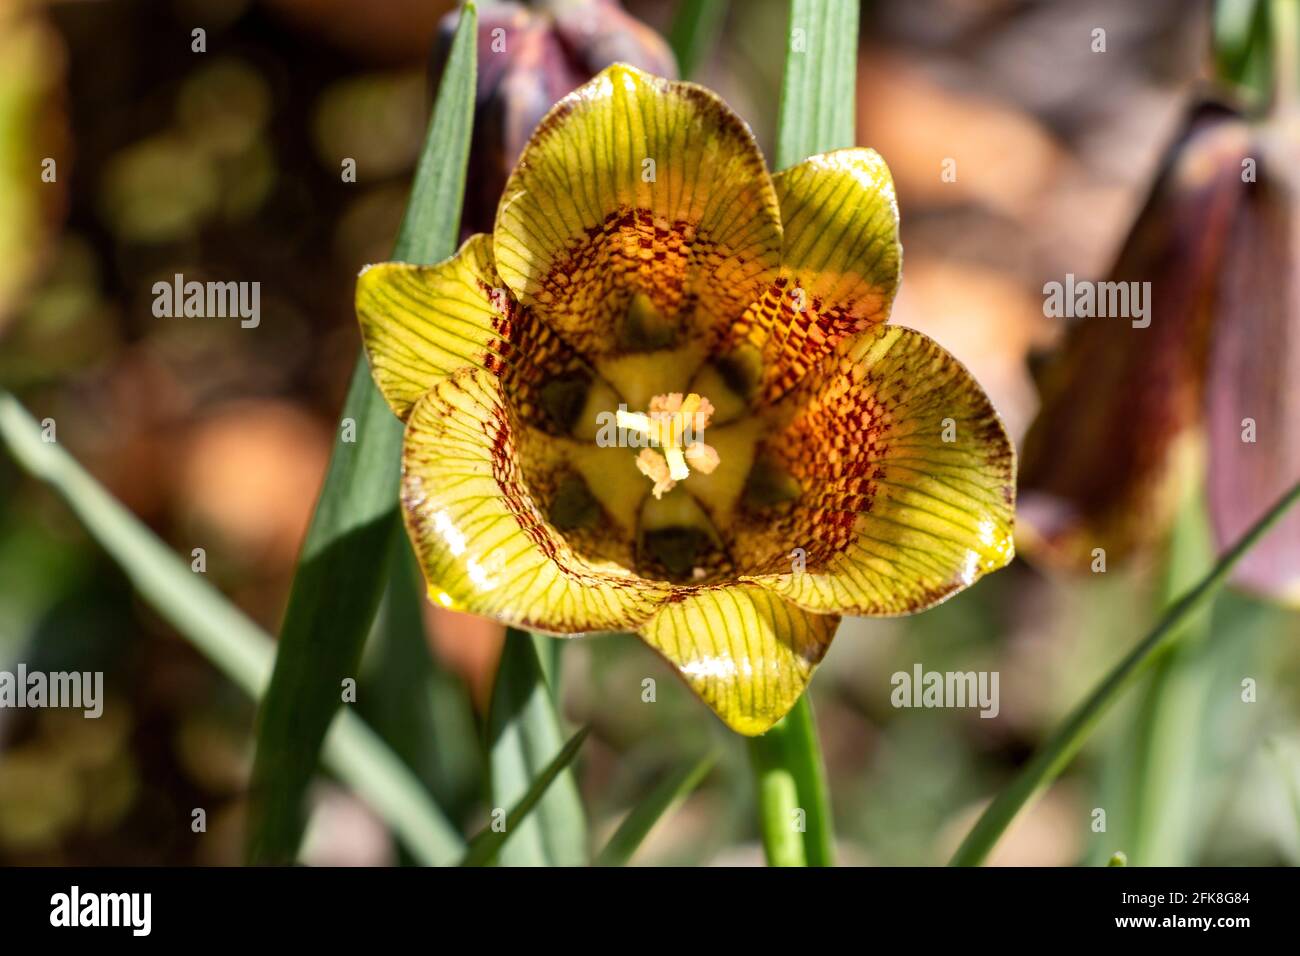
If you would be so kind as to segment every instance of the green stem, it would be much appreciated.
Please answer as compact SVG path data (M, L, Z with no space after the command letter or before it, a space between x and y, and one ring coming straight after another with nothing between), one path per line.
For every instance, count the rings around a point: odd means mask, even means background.
M755 775L760 829L768 863L773 866L833 866L833 828L824 768L811 706L806 693L785 717L764 735L749 740L749 751Z
M812 155L853 144L859 5L841 0L790 0L786 53L775 159L778 170L789 167ZM833 830L823 761L812 711L806 691L789 714L762 737L751 739L749 748L755 775L760 828L770 865L833 865Z
M1084 701L983 813L950 861L953 866L980 865L1020 810L1062 772L1079 750L1104 713L1147 669L1158 656L1185 632L1184 624L1188 617L1202 607L1224 582L1234 567L1257 541L1300 499L1300 483L1297 483L1222 557L1212 570L1170 608L1158 624L1110 673L1090 696Z
M749 740L749 752L754 775L759 827L768 866L800 867L808 865L802 837L796 825L799 804L797 784L784 758L784 737L779 724L765 735Z

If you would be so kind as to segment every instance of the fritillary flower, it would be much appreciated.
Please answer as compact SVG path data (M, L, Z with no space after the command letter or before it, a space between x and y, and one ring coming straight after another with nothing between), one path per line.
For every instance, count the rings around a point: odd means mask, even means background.
M400 501L433 601L520 627L558 635L630 630L665 657L722 720L744 735L762 733L794 705L830 644L841 615L896 615L927 609L1013 558L1014 453L998 417L980 386L952 356L919 332L886 324L901 271L897 208L889 170L875 151L854 148L825 153L771 176L747 126L712 92L615 64L557 104L534 132L501 196L493 233L472 236L453 258L430 268L388 262L362 271L356 306L375 381L406 427Z

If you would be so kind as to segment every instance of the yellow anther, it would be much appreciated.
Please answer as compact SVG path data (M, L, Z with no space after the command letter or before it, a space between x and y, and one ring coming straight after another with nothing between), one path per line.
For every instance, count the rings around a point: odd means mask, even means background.
M711 474L717 467L720 461L717 451L711 446L702 442L698 442L685 447L684 452L685 459L690 468L705 474Z
M653 449L647 448L641 451L636 460L637 469L654 482L653 493L657 499L675 486L676 482L671 478L668 464L663 455Z

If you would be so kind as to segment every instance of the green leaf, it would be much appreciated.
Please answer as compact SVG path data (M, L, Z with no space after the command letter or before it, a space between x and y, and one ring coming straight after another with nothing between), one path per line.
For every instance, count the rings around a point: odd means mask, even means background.
M790 167L811 155L854 145L855 131L855 105L859 4L842 0L791 0L789 27L786 37L786 66L782 85L775 165L778 170Z
M1252 546L1300 499L1300 483L1295 485L1244 535L1192 589L1184 594L1164 615L1157 625L1100 683L985 810L949 862L955 866L980 865L1023 806L1040 794L1070 763L1106 711L1186 631L1185 622L1209 600Z
M575 759L589 732L589 727L583 727L571 737L562 749L535 778L524 795L507 814L504 828L498 831L490 825L473 838L461 866L483 866L489 864L500 852L507 842L522 826L556 781Z
M668 36L668 41L677 61L680 77L687 80L692 79L696 74L700 64L714 48L727 16L730 0L680 0Z
M325 764L384 820L419 864L429 866L448 866L463 853L464 842L422 784L402 761L368 725L352 712L344 711L336 715L324 741L323 756Z
M653 828L676 804L690 794L702 781L715 764L716 757L710 754L691 764L681 768L666 777L635 807L630 811L594 861L595 866L625 866Z
M1269 21L1266 3L1262 0L1217 0L1214 7L1213 22L1213 45L1217 76L1221 82L1248 87L1258 95L1266 94L1269 63L1268 47Z
M1210 642L1210 602L1182 623L1185 634L1171 635L1172 646L1154 662L1142 692L1134 723L1124 735L1125 755L1122 770L1128 785L1118 802L1113 837L1127 848L1127 859L1135 866L1190 866L1199 834L1197 806L1205 789L1211 734L1195 732L1211 701L1212 687L1226 663L1223 652L1235 653L1230 642ZM1184 505L1169 540L1167 566L1161 591L1165 610L1215 563L1213 537L1200 494L1195 494Z
M543 675L542 658L544 643L555 640L510 628L507 633L493 691L488 722L488 737L492 807L503 808L520 802L560 748L563 738L551 692ZM532 866L576 866L588 862L585 815L572 774L565 771L542 799L536 811L513 832L511 841L501 849L500 862L505 865Z
M1281 779L1281 784L1287 795L1295 824L1295 833L1300 836L1300 761L1297 761L1293 746L1289 746L1282 738L1274 737L1265 743L1265 753L1276 762ZM1298 843L1295 850L1300 851L1300 843Z
M368 643L362 667L357 710L424 783L435 800L453 821L463 825L474 808L482 803L484 774L478 724L467 686L459 677L446 669L430 651L423 626L421 575L405 535L395 535L389 584L374 632Z
M459 243L459 230L474 116L477 68L476 58L477 12L474 2L467 2L463 7L439 88L423 150L414 177L411 194L395 245L393 258L398 261L420 264L435 264L453 255Z
M280 864L294 860L303 832L303 797L316 767L324 735L341 701L340 682L357 674L361 652L384 588L391 541L397 530L396 509L402 426L379 396L363 356L358 359L341 419L339 437L300 559L281 633L272 681L261 711L252 786L248 854L250 862ZM476 14L473 4L465 5L445 70L394 255L397 260L432 264L450 255L456 246L474 106ZM342 441L348 431L356 441Z
M271 671L274 645L272 639L174 554L56 443L43 441L40 427L10 394L0 390L0 438L23 468L58 491L94 538L123 569L140 595L240 688L256 701L265 691ZM341 712L330 731L324 754L326 763L385 820L419 862L447 864L461 855L463 843L417 780L354 713Z
M854 145L858 14L858 4L832 0L791 0L777 139L776 165L779 170L795 165L811 155ZM759 824L769 865L833 866L833 826L824 765L810 703L806 692L789 714L764 735L749 741L749 752L756 779ZM803 834L795 825L796 815L802 816Z

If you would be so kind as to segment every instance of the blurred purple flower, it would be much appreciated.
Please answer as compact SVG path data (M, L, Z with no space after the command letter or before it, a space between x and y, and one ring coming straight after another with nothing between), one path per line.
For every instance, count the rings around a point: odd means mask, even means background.
M1300 114L1287 108L1254 122L1225 107L1205 103L1193 110L1108 278L1117 282L1150 282L1149 329L1119 318L1086 318L1073 325L1063 348L1041 378L1042 410L1025 439L1021 466L1019 546L1024 554L1061 566L1087 568L1101 548L1112 562L1150 547L1166 534L1181 498L1204 474L1215 538L1226 549L1300 478L1300 217ZM1300 604L1300 513L1293 513L1268 533L1239 566L1234 579L1248 590Z

